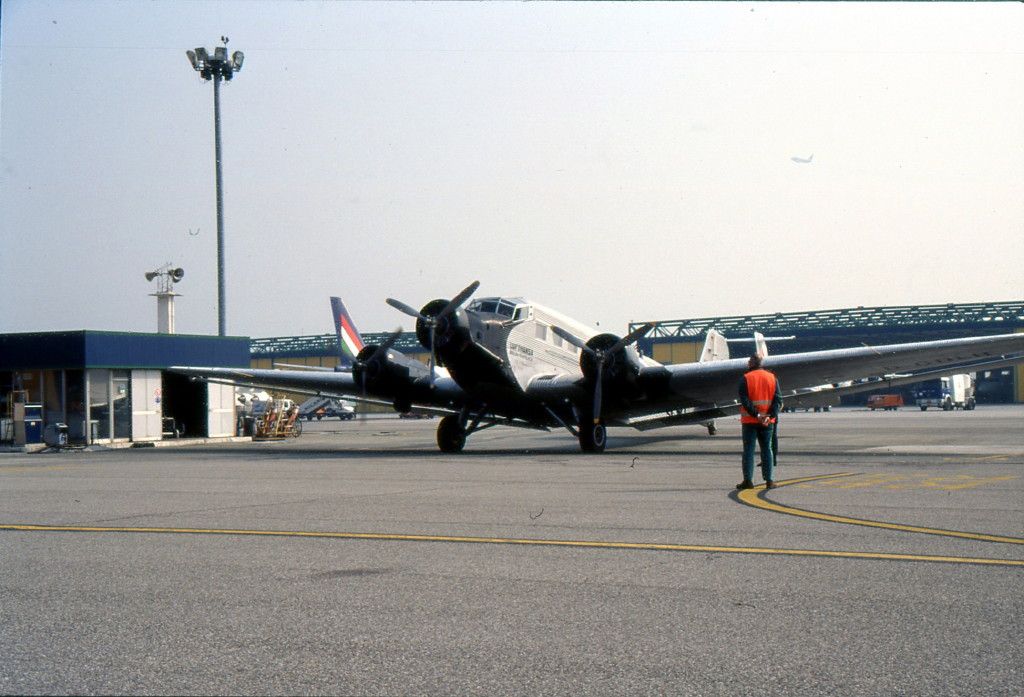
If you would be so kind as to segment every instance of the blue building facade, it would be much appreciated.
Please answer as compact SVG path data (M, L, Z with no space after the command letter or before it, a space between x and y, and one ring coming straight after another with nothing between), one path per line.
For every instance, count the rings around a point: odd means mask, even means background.
M153 441L183 435L214 437L235 435L234 392L228 387L189 382L186 378L164 372L170 365L195 365L239 368L249 365L249 338L83 331L0 334L0 442L20 445L55 439L62 431L70 444Z

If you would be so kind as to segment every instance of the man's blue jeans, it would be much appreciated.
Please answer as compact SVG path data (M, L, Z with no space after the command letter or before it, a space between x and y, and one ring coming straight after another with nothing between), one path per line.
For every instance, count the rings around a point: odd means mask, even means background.
M773 481L774 453L771 446L774 424L764 427L757 424L742 424L743 455L742 468L744 481L753 481L755 444L759 444L762 460L762 474L765 481Z

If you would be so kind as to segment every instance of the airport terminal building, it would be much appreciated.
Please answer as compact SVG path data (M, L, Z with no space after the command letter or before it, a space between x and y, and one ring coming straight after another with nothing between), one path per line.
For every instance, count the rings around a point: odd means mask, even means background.
M236 435L234 389L229 386L192 382L187 378L165 372L167 366L184 364L242 368L249 364L249 339L245 337L222 337L82 331L0 334L0 443L19 445L46 443L56 444L63 435L67 444L146 443L173 437L223 437Z

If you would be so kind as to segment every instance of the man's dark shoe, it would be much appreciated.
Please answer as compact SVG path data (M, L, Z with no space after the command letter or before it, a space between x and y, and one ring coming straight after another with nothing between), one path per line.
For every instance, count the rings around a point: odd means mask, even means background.
M777 486L774 481L767 481L765 487L766 490L775 489Z
M753 483L749 480L745 480L740 483L736 485L736 488L740 490L750 489L754 488Z

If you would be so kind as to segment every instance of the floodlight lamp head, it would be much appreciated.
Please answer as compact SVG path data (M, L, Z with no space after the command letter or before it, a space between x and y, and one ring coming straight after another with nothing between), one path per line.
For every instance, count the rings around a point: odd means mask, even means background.
M206 63L209 59L209 55L207 51L204 47L196 47L195 52L197 58L200 63Z
M232 54L232 59L233 69L237 71L241 70L244 58L244 54L240 51L237 51Z
M227 61L227 54L226 47L220 46L215 49L215 54L214 56L215 60L225 62L223 61Z
M199 65L195 51L187 50L186 54L194 70L199 70Z

